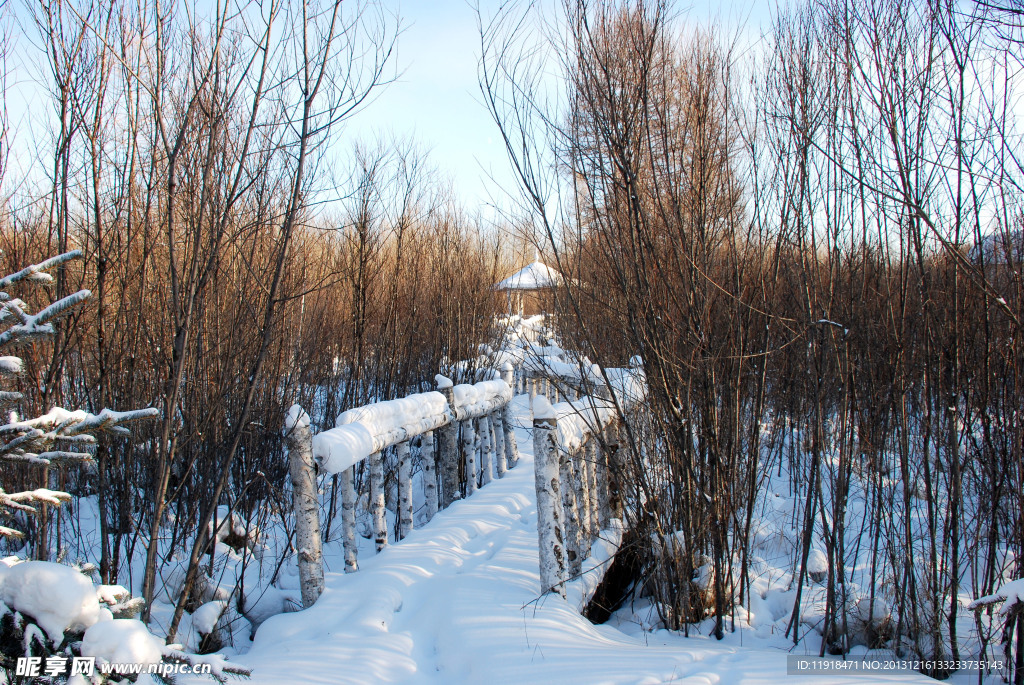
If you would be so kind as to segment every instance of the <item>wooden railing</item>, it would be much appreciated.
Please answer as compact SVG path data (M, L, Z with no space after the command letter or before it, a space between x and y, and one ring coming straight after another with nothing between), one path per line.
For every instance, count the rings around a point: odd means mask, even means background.
M304 606L310 606L323 590L322 555L315 467L324 472L339 475L342 503L341 527L346 573L358 571L355 470L362 461L368 462L369 504L376 551L381 552L389 543L384 485L384 451L393 447L397 458L398 504L398 540L408 535L414 526L411 440L419 439L423 478L423 492L428 522L440 510L503 475L519 461L509 409L513 368L507 364L500 377L471 384L455 385L442 375L435 378L438 390L356 408L339 415L334 428L312 435L307 414L297 404L290 409L285 427L290 462L300 578Z

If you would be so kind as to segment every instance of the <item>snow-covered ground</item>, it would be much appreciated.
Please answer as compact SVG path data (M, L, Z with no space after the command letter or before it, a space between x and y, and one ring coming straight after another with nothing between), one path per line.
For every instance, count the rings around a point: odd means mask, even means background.
M261 625L248 652L231 659L252 669L255 683L579 683L777 683L787 679L787 654L817 653L817 644L795 648L780 635L739 629L720 642L703 636L685 637L645 625L645 607L636 605L618 612L607 625L593 625L578 613L570 590L568 602L552 594L539 599L538 556L532 446L529 431L521 427L516 432L521 458L517 467L468 498L439 513L428 525L381 553L360 555L360 572L346 575L339 543L325 546L326 590L311 609L274 616ZM914 672L876 673L849 676L788 676L798 683L838 683L935 682ZM525 396L513 401L518 416L526 418Z

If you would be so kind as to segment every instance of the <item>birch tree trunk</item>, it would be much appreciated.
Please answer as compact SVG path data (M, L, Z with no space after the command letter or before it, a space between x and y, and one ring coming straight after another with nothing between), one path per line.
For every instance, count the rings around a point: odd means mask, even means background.
M285 438L289 457L295 519L301 596L304 607L309 607L317 600L324 588L324 580L316 478L312 452L312 435L308 425L297 421Z
M355 512L357 500L354 477L356 467L352 466L344 470L340 475L342 500L342 528L345 569L345 573L352 573L358 570L356 538L356 517Z
M622 519L622 505L620 483L621 472L616 471L620 461L620 452L618 423L613 421L607 428L606 439L608 450L604 463L602 484L601 511L602 526L607 526L610 520L614 518Z
M541 593L554 592L565 598L565 563L563 553L563 535L561 519L561 502L558 459L555 429L557 421L553 418L534 419L533 436L535 456L535 483L537 502L537 520L539 547L539 562Z
M596 531L591 518L593 493L590 487L589 471L590 467L589 460L591 453L590 445L595 440L592 436L578 453L578 458L574 475L576 490L580 532L580 543L581 557L585 558L589 555L591 540Z
M434 447L434 438L433 431L428 431L422 435L421 448L426 514L427 521L431 520L436 514L438 510L437 473L436 466L436 457Z

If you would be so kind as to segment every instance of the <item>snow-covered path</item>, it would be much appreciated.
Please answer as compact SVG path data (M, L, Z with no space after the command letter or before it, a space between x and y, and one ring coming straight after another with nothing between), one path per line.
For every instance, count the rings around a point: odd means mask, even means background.
M255 683L571 683L776 683L786 679L786 653L783 649L741 647L735 634L722 643L700 637L687 639L661 631L630 636L611 626L590 624L562 599L552 595L538 601L538 550L531 441L528 430L516 429L522 459L516 469L438 515L430 524L379 555L360 558L361 571L346 576L340 556L327 556L326 591L311 609L270 618L259 630L249 653L234 660L252 668ZM808 683L906 682L919 680L916 674L874 675L795 678ZM518 408L525 409L524 397L516 400Z

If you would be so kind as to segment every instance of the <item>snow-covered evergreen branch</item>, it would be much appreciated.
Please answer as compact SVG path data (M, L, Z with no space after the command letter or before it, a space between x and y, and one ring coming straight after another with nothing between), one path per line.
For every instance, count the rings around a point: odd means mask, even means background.
M123 412L104 409L97 414L54 407L45 415L21 421L12 413L8 422L0 426L0 460L15 463L47 465L56 462L92 461L91 449L96 442L95 435L101 432L119 436L131 435L123 424L158 417L159 410L152 408ZM33 265L0 279L0 322L9 324L8 328L0 333L0 350L15 349L54 335L53 321L67 315L91 296L90 290L83 289L61 298L32 315L26 302L7 294L6 289L19 282L50 283L53 279L49 271L82 256L81 250L74 250ZM26 492L6 493L0 488L0 515L18 511L33 513L37 510L31 503L56 506L71 499L67 493L52 491L44 488ZM14 378L23 373L24 365L19 356L0 356L0 381ZM13 405L22 399L21 393L5 389L0 391L0 407ZM0 537L22 537L21 532L6 526L0 526Z

